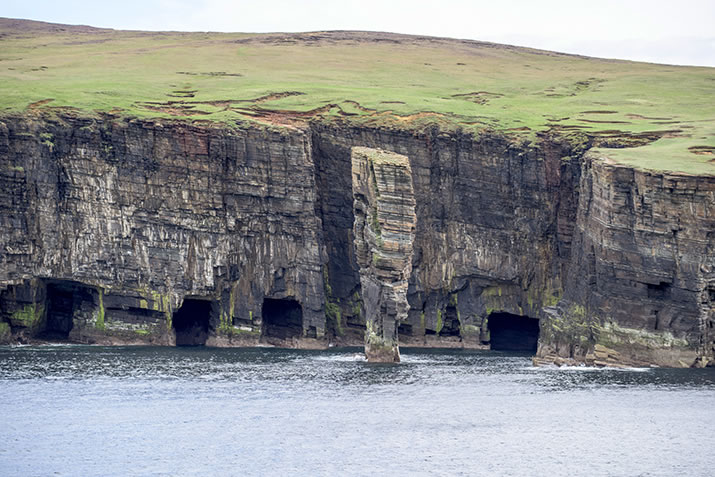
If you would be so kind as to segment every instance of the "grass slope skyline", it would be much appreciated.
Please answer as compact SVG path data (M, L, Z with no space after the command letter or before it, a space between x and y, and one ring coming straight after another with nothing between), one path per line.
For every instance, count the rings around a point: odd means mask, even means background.
M478 132L490 129L524 141L548 131L566 135L584 134L594 139L595 153L641 168L715 175L715 68L678 66L603 59L476 41L375 32L345 31L297 33L203 33L126 31L0 18L0 114L39 114L70 108L83 114L109 113L117 116L231 123L250 121L293 127L309 120L336 121L376 126L418 129L435 124L442 128Z

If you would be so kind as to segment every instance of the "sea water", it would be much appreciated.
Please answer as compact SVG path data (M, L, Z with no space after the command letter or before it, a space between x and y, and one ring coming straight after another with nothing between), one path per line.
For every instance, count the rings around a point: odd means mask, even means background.
M564 476L711 476L715 471L715 369L658 369L534 368L528 356L484 351L402 350L402 362L394 365L367 364L357 348L320 351L147 347L62 346L0 347L0 476L195 476L254 475L363 476L367 475Z

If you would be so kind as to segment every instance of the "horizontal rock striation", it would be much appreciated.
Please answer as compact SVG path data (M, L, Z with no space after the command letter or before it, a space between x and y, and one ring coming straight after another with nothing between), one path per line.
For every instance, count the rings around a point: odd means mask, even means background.
M366 319L365 350L368 362L399 362L398 324L407 318L409 307L407 300L408 280L411 274L414 234L416 223L415 200L409 159L405 156L380 150L354 146L351 153L354 224L354 240L356 260L359 268L362 304L362 312Z
M28 306L39 309L47 299L42 289L52 280L78 282L94 297L82 306L93 310L90 318L77 320L71 337L81 341L102 343L128 339L156 343L174 343L171 318L187 297L214 303L208 325L210 344L257 343L261 338L263 301L268 298L297 300L302 310L302 338L317 338L324 334L323 284L319 218L314 214L315 188L310 139L303 133L256 128L234 129L136 121L101 121L71 118L49 121L17 119L0 123L0 182L3 192L0 207L0 280L3 318L22 336L33 336L32 327L21 329L11 317Z
M555 308L548 310L547 317L541 324L542 338L537 357L538 362L560 362L565 359L599 365L612 364L677 366L704 365L713 363L713 328L715 324L715 178L633 170L598 157L587 157L584 163L573 253L564 298Z
M706 365L713 362L715 282L713 272L715 178L640 171L583 154L589 145L546 134L531 143L518 143L490 132L478 137L429 129L420 132L320 123L286 128L91 118L67 114L52 117L6 116L0 126L0 342L58 339L90 343L207 344L217 346L267 345L307 347L364 343L366 328L363 287L355 244L351 151L354 146L380 149L409 157L416 221L406 294L408 315L396 325L400 343L412 346L488 348L495 332L488 317L510 316L510 323L541 321L537 362L585 362L600 364Z
M313 126L313 151L318 172L319 201L328 261L327 265L331 307L339 311L343 323L339 330L349 336L363 325L353 307L355 293L361 288L353 250L353 221L349 166L351 147L358 146L386 149L409 157L415 194L417 222L413 256L413 268L408 287L409 315L399 326L399 342L411 346L428 346L482 348L489 346L488 316L499 311L522 316L541 317L543 307L557 303L563 292L563 281L568 264L578 201L578 183L581 165L571 145L547 136L537 145L514 144L499 136L486 135L475 141L472 136L440 133L431 129L420 135L401 131Z

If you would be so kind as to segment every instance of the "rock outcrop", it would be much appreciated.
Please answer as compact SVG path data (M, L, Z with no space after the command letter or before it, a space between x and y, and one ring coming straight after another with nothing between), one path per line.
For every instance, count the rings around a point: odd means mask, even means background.
M589 154L584 160L573 252L568 274L569 280L563 298L555 308L550 308L541 324L541 341L536 362L560 362L565 359L599 365L612 364L676 366L705 365L713 362L715 313L715 177L698 177L688 175L639 171Z
M395 297L394 318L400 343L412 346L487 347L501 329L490 326L490 317L517 327L522 322L527 343L529 326L540 320L537 361L680 366L707 365L715 359L715 262L715 177L639 171L584 154L589 144L546 135L531 143L518 143L497 134L470 135L429 129L419 132L319 123L280 128L82 117L68 114L50 117L5 116L0 127L0 342L58 339L89 343L207 344L217 346L266 345L308 347L364 343L369 307L382 308L386 301L368 301L359 254L370 250L391 258L371 228L368 201L362 238L356 233L351 152L356 145L408 156L415 215L411 260L404 254L387 268L370 272L406 280L406 304ZM380 339L394 338L393 329L380 329Z
M3 192L0 207L0 272L2 321L9 323L18 338L28 339L49 328L75 341L103 343L125 342L174 343L176 331L171 319L188 300L205 301L207 344L225 346L271 341L280 344L309 346L325 334L320 222L314 211L316 189L310 138L304 132L250 127L242 129L144 121L102 121L69 117L45 122L20 118L0 124L0 181ZM281 300L287 307L299 306L299 323L271 335L263 324L265 300ZM74 318L63 326L48 325L50 306ZM281 306L273 308L280 322Z
M319 208L323 224L330 295L326 299L343 323L339 330L348 337L365 326L355 309L355 294L360 292L360 280L353 250L353 225L350 150L355 146L387 149L409 157L415 194L417 222L413 251L413 268L408 287L409 315L398 328L400 343L410 346L484 348L489 346L488 316L493 313L505 312L524 317L541 318L543 307L555 304L563 294L563 284L570 257L571 239L577 210L580 169L579 153L558 138L546 137L537 145L515 144L500 136L487 134L475 140L471 135L446 134L431 130L419 135L410 132L362 128L342 128L316 125L312 127L314 156L318 173Z
M362 304L362 312L366 319L365 351L368 362L399 362L398 333L398 324L407 318L409 307L407 300L408 280L411 274L414 233L416 224L415 201L409 159L405 156L385 151L355 146L352 150L352 189L354 200L353 211L355 216L354 227L355 256L359 268Z

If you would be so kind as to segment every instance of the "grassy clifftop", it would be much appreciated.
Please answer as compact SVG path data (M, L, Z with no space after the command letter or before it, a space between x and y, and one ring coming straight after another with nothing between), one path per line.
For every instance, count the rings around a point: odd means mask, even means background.
M490 129L527 139L548 129L564 134L584 133L593 138L599 154L644 168L715 175L715 69L661 65L589 58L480 42L368 32L319 32L295 34L243 34L117 31L0 18L0 114L73 108L84 114L102 112L131 117L153 117L230 122L249 120L288 125L312 119L417 128L436 123L445 128Z

